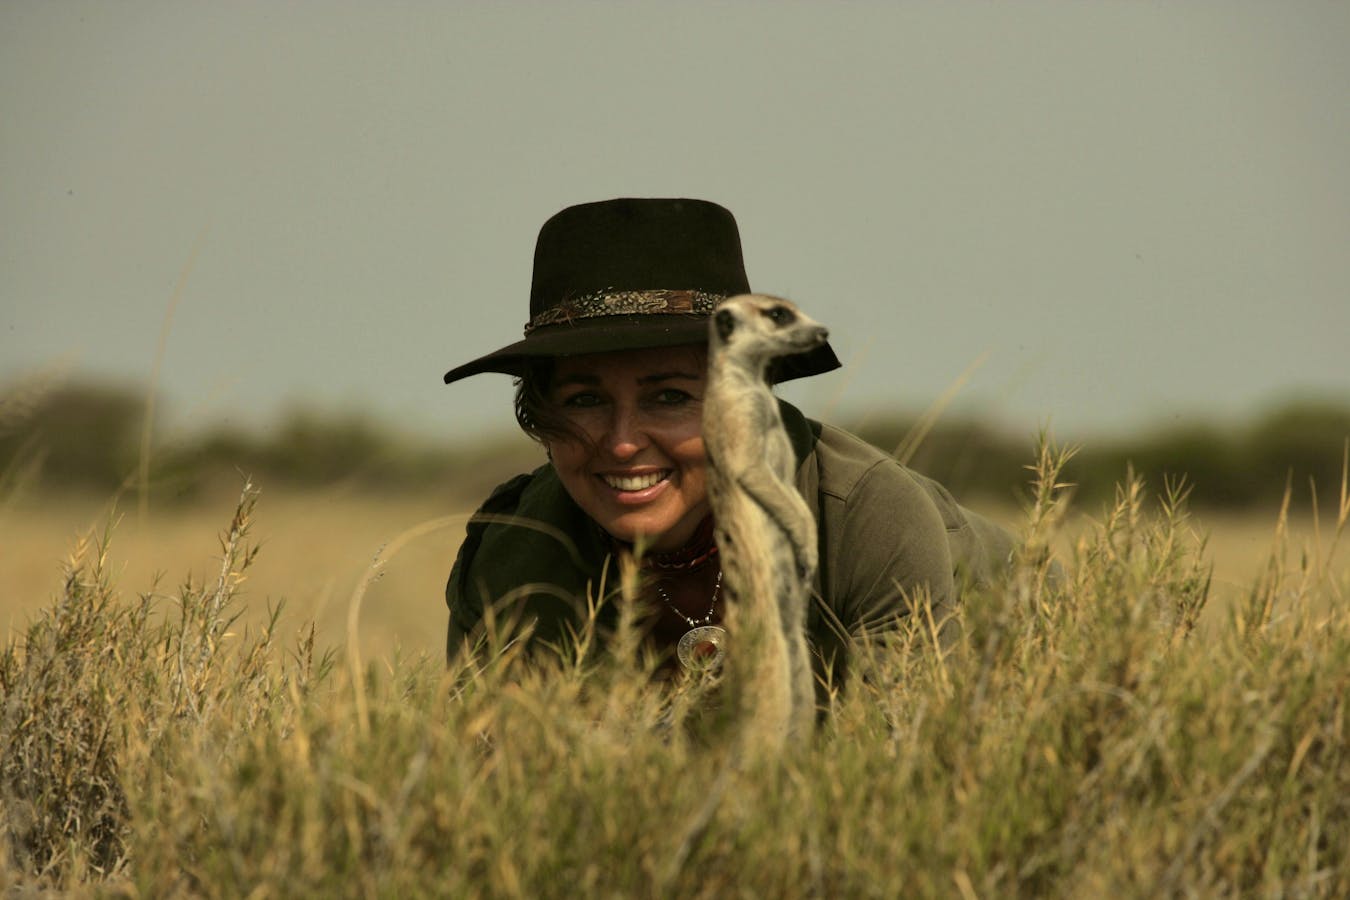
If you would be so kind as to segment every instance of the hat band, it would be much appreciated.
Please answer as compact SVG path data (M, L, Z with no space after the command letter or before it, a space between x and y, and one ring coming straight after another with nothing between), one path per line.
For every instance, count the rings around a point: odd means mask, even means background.
M726 294L694 290L665 290L621 291L605 290L571 297L533 317L524 327L525 337L543 326L605 316L678 314L687 315L710 315L720 301L726 298Z

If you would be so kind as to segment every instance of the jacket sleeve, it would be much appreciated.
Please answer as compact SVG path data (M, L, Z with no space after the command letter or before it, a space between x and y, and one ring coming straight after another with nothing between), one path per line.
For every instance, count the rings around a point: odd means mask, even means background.
M480 518L484 515L508 515L514 513L524 490L531 480L532 475L522 474L497 487L468 523L464 540L461 544L447 582L445 597L449 612L446 653L448 660L453 660L463 648L473 630L480 622L484 613L482 591L474 587L477 556L490 523Z
M598 604L596 625L607 627L614 611L595 594L600 585L618 584L601 576L609 544L599 536L599 531L569 497L551 466L545 466L500 486L470 521L445 591L450 617L447 633L447 656L453 660L465 647L483 640L490 623L494 641L526 639L532 649L565 646L590 617L592 599Z

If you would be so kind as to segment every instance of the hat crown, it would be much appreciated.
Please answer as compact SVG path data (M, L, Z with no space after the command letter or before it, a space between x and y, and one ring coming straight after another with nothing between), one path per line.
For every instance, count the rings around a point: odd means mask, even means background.
M568 207L551 217L541 228L536 245L530 303L531 319L576 296L608 292L665 290L698 291L726 296L749 291L738 230L733 214L719 204L693 199L620 198Z
M450 370L444 377L446 384L486 370L521 376L529 359L707 343L707 322L717 303L729 296L749 292L738 229L732 213L714 202L692 199L618 198L569 207L552 216L540 230L536 244L529 316L524 339ZM828 343L811 351L779 360L774 380L804 377L840 367Z

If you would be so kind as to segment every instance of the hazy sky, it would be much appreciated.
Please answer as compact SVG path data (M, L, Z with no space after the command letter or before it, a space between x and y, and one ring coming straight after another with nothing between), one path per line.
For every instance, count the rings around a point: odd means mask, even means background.
M446 388L444 370L517 339L525 319L534 239L542 221L567 204L618 196L696 196L719 201L737 214L754 289L790 296L830 327L845 370L786 391L810 412L848 425L864 408L922 409L985 353L960 403L1028 432L1049 421L1062 436L1129 428L1171 417L1244 415L1294 391L1350 396L1350 4L1342 2L1090 3L94 3L0 2L0 383L37 368L134 381L148 379L173 288L201 242L168 335L161 382L176 428L224 417L255 424L293 403L365 410L408 429L457 435L511 426L509 378L485 374Z

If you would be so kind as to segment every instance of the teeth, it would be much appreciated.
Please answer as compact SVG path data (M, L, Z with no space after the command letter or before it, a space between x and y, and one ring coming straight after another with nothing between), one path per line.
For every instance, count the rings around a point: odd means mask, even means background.
M646 475L619 477L605 475L601 476L607 484L613 488L624 491L636 491L645 489L655 485L666 478L669 473L665 471Z

